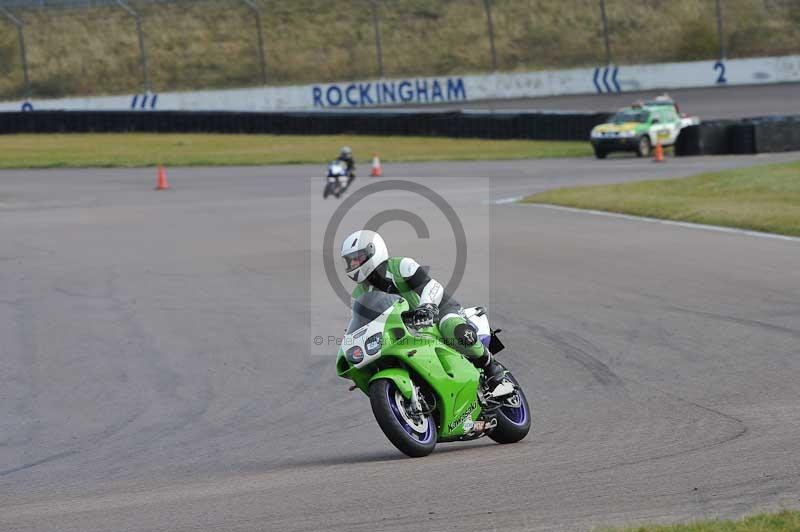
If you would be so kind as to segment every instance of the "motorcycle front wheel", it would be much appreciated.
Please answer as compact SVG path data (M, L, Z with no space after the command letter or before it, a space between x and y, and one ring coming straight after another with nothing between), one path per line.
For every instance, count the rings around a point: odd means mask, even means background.
M513 395L506 399L506 404L498 409L496 417L497 421L497 426L487 435L494 441L501 444L515 443L523 439L529 432L531 425L531 412L526 398L522 389L517 381L510 372L506 376L517 388Z
M406 455L412 457L421 457L430 454L434 449L437 442L437 429L433 418L431 414L416 417L411 415L409 401L405 399L392 381L387 379L380 379L373 382L369 388L369 395L373 413L379 426L393 445Z

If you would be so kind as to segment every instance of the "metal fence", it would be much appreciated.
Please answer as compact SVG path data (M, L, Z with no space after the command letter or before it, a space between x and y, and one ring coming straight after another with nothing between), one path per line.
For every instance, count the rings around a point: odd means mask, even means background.
M800 0L168 0L0 0L0 97L54 96L235 87L386 77L504 71L785 54L800 52Z

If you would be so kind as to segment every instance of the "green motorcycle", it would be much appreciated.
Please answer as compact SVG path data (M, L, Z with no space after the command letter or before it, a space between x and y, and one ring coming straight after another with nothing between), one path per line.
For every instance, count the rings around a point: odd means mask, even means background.
M364 293L353 303L352 316L337 356L336 366L338 376L354 381L353 391L356 387L369 396L375 418L387 438L401 451L411 457L426 456L432 452L437 442L464 441L487 436L499 443L514 443L524 438L530 430L531 414L525 395L516 379L509 372L503 383L490 393L484 382L482 372L451 346L446 345L436 326L414 328L408 303L399 296L378 291ZM490 330L485 308L473 307L464 310L464 316L482 341L493 354L503 348L495 330Z

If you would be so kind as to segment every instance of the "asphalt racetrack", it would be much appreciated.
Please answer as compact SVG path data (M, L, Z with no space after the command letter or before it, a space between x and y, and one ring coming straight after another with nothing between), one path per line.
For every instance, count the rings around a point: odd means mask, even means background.
M461 302L486 305L508 348L501 356L525 388L534 410L532 434L517 445L500 446L488 440L442 445L427 459L406 459L390 445L374 422L367 398L334 375L334 354L315 354L312 335L338 335L349 318L339 302L326 299L311 262L320 260L314 219L329 217L338 203L321 200L321 167L219 168L167 169L172 191L155 192L153 169L0 171L0 531L212 531L587 530L606 525L738 515L800 504L800 243L488 202L556 186L687 175L701 171L798 159L797 154L672 159L663 166L632 158L388 165L384 179L410 179L438 190L456 210L488 212L489 237L476 242L457 296ZM434 224L424 242L400 222L391 222L390 249L431 263L436 276L453 236ZM371 205L401 204L391 191ZM404 204L425 219L430 208ZM352 193L376 180L359 178Z
M667 91L679 105L682 112L698 116L703 120L741 118L775 115L800 115L800 83L786 83L746 86L727 86L671 90ZM432 108L509 111L520 110L580 111L613 112L638 100L645 100L666 92L662 90L624 92L617 94L597 94L473 102L461 104L438 104L425 108Z

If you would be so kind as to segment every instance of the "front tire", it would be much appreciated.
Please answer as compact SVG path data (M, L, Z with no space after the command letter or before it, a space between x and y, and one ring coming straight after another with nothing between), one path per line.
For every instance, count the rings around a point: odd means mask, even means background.
M408 456L413 457L422 457L428 455L434 450L437 440L437 429L431 413L421 417L421 421L412 419L408 412L408 402L399 391L393 381L386 379L379 379L370 384L369 395L373 413L378 424L388 439L395 447Z
M517 402L519 406L515 407L509 406L504 406L498 409L496 417L497 421L497 426L487 435L493 440L498 443L503 444L515 443L523 439L529 432L531 425L531 411L523 391L516 380L510 372L505 376L514 383L517 389L514 395L510 398L513 402Z
M596 148L594 150L595 155L597 159L604 159L606 158L608 153L602 149Z

